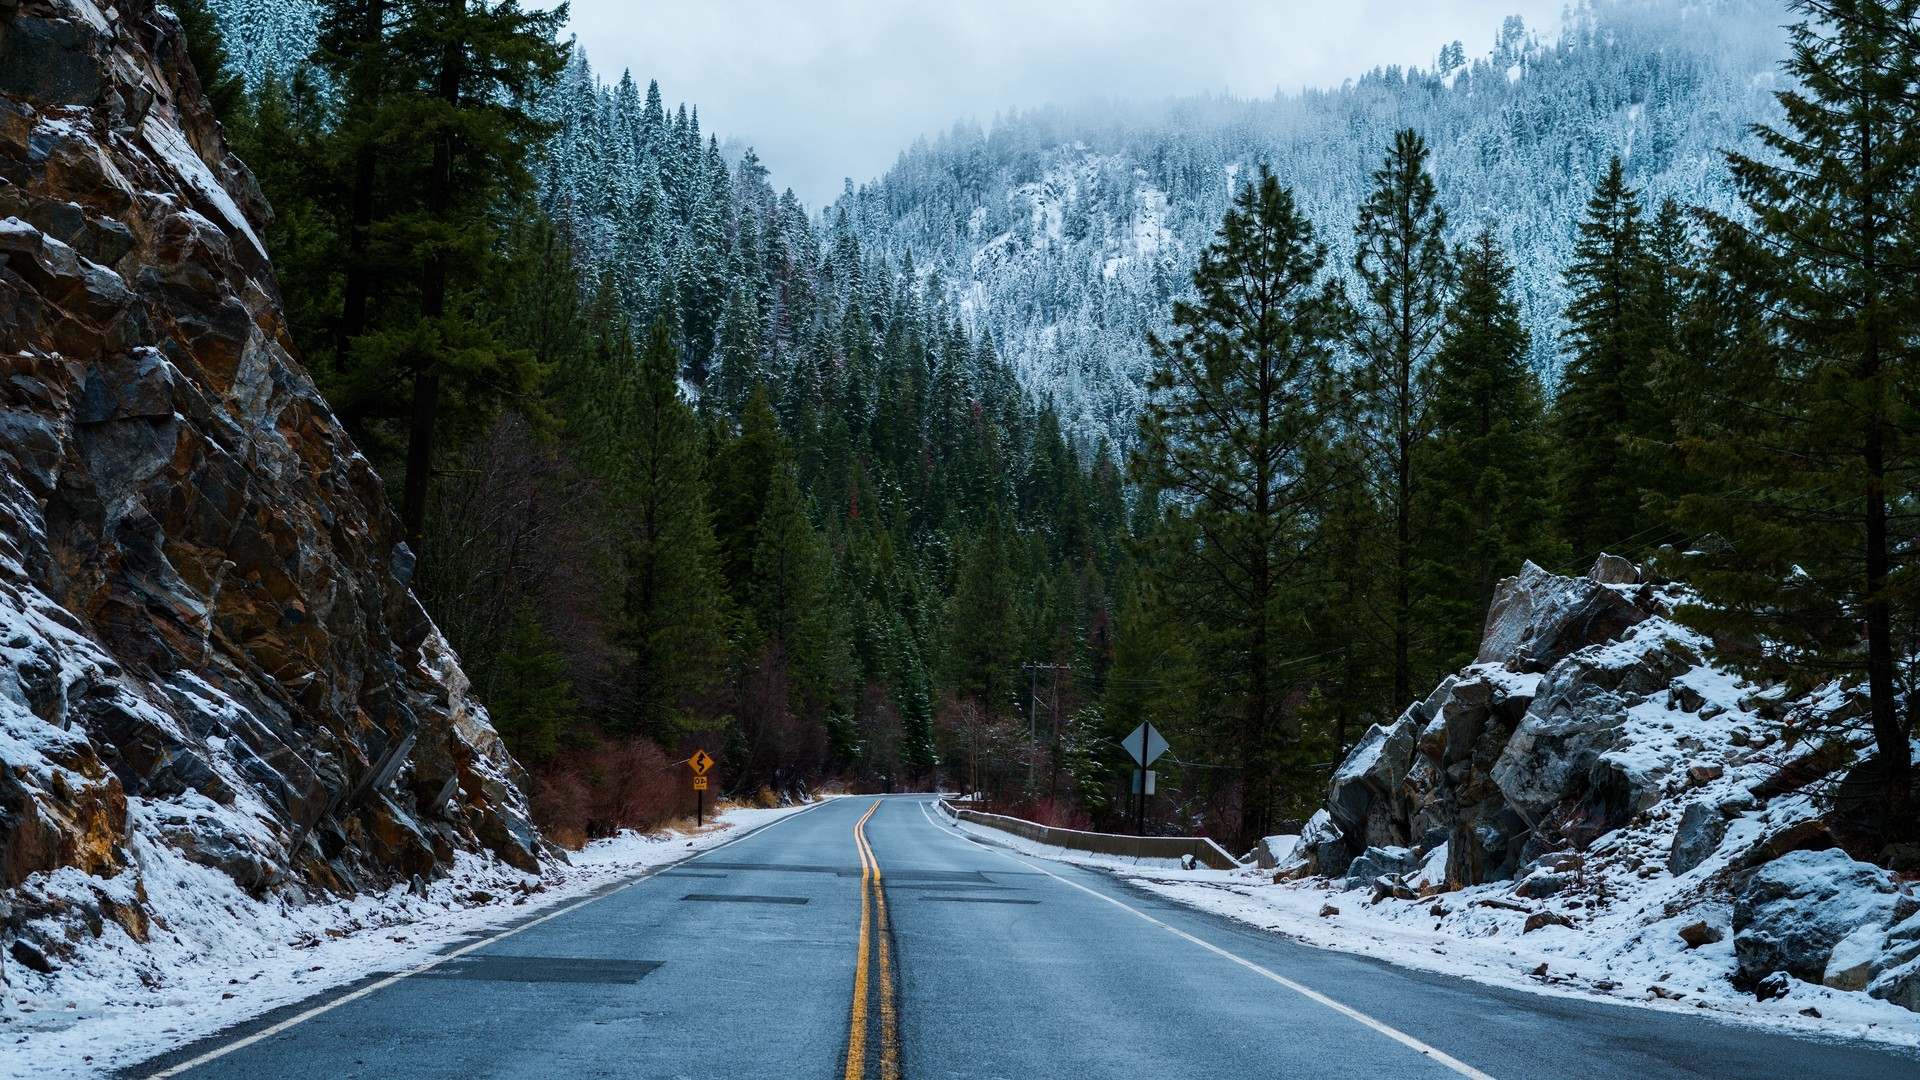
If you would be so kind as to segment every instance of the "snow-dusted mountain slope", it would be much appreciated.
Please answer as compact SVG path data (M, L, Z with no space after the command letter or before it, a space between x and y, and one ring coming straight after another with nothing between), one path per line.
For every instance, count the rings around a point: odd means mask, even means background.
M827 218L846 213L867 250L884 250L948 281L976 328L990 330L1029 388L1055 395L1070 422L1083 433L1129 438L1149 357L1144 335L1162 325L1239 184L1265 163L1296 191L1338 267L1350 264L1355 211L1395 129L1416 127L1434 148L1434 171L1457 238L1492 224L1518 265L1516 283L1534 339L1534 362L1551 383L1557 371L1563 270L1591 187L1611 156L1620 153L1652 209L1663 198L1725 208L1720 151L1748 143L1748 126L1771 115L1785 16L1774 0L1720 0L1682 5L1656 0L1601 0L1574 8L1557 34L1533 35L1509 18L1490 50L1468 63L1465 48L1447 46L1431 70L1377 69L1340 88L1255 101L1213 98L1073 111L1045 109L998 119L989 130L967 125L908 149L886 176L842 197Z

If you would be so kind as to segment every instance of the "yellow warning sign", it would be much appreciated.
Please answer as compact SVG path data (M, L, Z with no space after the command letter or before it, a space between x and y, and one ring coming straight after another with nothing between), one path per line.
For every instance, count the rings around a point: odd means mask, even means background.
M701 775L697 775L693 777L693 790L698 791L704 791L708 789L708 777Z
M696 776L704 776L714 762L711 757L705 750L697 750L687 763ZM699 788L705 788L702 783Z

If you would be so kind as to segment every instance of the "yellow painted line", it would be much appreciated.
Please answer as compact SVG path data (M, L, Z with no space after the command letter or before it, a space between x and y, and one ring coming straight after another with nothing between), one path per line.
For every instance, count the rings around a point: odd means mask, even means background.
M879 1060L881 1080L901 1080L897 1014L893 979L889 924L880 866L863 829L882 803L878 799L855 825L854 837L862 868L862 905L861 932L851 1013L845 1080L864 1080L869 1044L869 1001L875 981L878 985ZM878 972L872 972L873 957L877 956Z
M872 924L872 889L873 869L864 842L863 830L866 822L879 807L879 800L859 819L854 828L854 837L862 868L862 906L854 988L851 1007L847 1060L844 1074L845 1080L863 1080L866 1063L871 930Z

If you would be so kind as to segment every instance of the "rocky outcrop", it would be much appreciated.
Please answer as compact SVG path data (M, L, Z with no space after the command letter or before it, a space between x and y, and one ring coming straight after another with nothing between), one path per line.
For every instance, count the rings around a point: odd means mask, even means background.
M255 891L344 891L433 872L461 850L486 850L527 869L541 858L514 765L469 692L456 658L407 588L413 564L374 470L358 454L295 357L260 234L270 212L203 102L176 24L149 0L0 0L0 764L0 888L12 889L16 930L52 902L36 891L49 873L71 867L99 882L98 895L130 933L140 926L138 864L128 855L129 803L165 842ZM58 962L59 941L29 943Z
M1635 630L1671 606L1670 593L1639 581L1639 573L1622 560L1604 556L1587 578L1559 577L1530 564L1498 587L1476 663L1443 681L1425 700L1408 708L1393 724L1371 728L1335 772L1325 809L1344 842L1332 861L1375 847L1410 847L1422 858L1446 844L1448 882L1457 887L1515 876L1522 863L1567 841L1582 843L1617 827L1656 798L1666 776L1612 755L1628 707L1666 687L1699 659L1664 620L1645 633ZM1316 872L1338 876L1348 871L1329 862Z
M1332 888L1372 887L1373 903L1478 887L1470 903L1526 914L1522 932L1594 919L1620 920L1615 898L1634 896L1636 934L1664 922L1667 940L1700 956L1732 933L1724 978L1763 999L1789 994L1797 981L1857 992L1920 1011L1920 900L1899 870L1905 849L1887 848L1880 856L1891 870L1857 860L1876 831L1863 791L1879 791L1874 760L1859 760L1870 741L1849 727L1862 715L1861 695L1838 681L1791 701L1782 687L1759 688L1712 664L1705 640L1670 618L1693 594L1605 556L1584 579L1559 578L1531 566L1501 584L1477 659L1389 724L1371 728L1334 772L1324 807L1307 825L1291 863L1277 866L1276 881L1318 875Z

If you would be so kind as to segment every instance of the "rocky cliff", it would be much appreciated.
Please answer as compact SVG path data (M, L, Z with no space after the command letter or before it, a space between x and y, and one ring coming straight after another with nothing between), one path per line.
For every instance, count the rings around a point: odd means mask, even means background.
M261 234L270 211L203 100L175 22L149 0L0 0L0 889L12 957L32 966L57 965L75 942L113 922L143 940L152 914L138 852L157 842L226 873L256 898L301 899L436 875L460 851L486 850L526 870L542 858L513 763L468 690L457 659L407 587L413 564L375 472L351 444L295 356Z
M1808 986L1824 994L1860 992L1920 1012L1920 845L1882 848L1874 815L1878 776L1861 696L1836 683L1797 699L1780 687L1757 687L1714 665L1707 640L1670 618L1693 594L1621 559L1603 557L1585 578L1560 577L1530 565L1499 587L1476 663L1448 678L1391 724L1374 726L1335 771L1324 808L1294 838L1277 838L1262 847L1277 881L1318 876L1337 888L1366 890L1375 904L1465 892L1432 908L1436 931L1498 932L1479 911L1511 912L1526 934L1554 926L1570 935L1565 954L1721 978L1768 999Z

